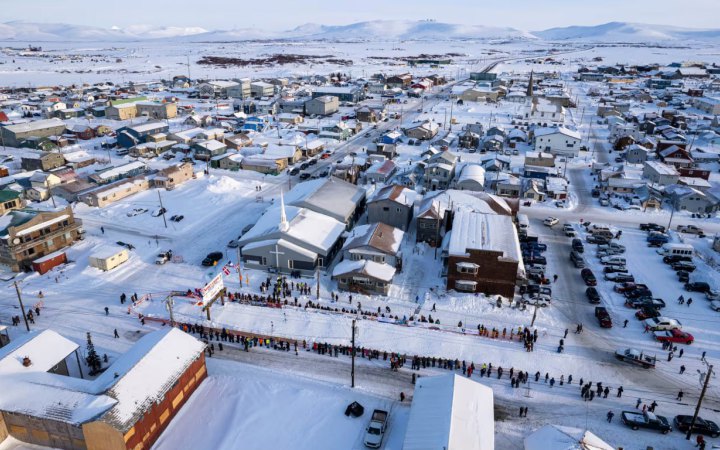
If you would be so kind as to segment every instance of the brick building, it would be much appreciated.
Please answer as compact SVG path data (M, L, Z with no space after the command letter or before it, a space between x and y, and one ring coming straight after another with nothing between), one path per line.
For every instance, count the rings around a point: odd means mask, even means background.
M480 292L489 295L500 295L511 298L514 294L515 288L519 273L524 272L518 237L511 217L506 215L480 213L468 210L459 210L454 214L447 250L443 251L444 263L447 274L447 288L463 292Z
M80 358L70 356L79 348L76 344L51 331L29 334L23 339L0 349L0 384L14 394L0 396L0 441L9 436L27 443L69 450L138 450L149 449L207 375L204 354L205 344L191 336L175 328L167 328L146 334L126 353L120 356L97 378L89 380L68 376L66 360L72 364Z

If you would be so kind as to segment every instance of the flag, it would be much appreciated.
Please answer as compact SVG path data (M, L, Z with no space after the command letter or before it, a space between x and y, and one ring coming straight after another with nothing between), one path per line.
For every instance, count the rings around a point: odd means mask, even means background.
M228 276L230 273L230 271L227 266L223 266L222 270L225 276Z

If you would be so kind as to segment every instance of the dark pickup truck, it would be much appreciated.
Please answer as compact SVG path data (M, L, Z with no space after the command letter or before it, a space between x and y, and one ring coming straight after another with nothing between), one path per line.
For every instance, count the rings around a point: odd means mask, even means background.
M643 223L645 224L640 224L640 230L647 231L656 231L662 233L666 232L665 231L665 227L654 223Z
M643 413L631 411L623 411L621 415L621 419L624 424L634 430L638 430L639 428L643 428L660 431L661 433L666 434L672 430L671 426L666 418L647 411Z

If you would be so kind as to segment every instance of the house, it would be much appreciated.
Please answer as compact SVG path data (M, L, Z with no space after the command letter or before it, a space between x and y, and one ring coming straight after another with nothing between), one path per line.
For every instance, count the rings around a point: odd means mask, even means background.
M7 189L0 189L0 216L3 216L9 212L9 211L24 208L26 205L25 200L21 197L21 193L13 190Z
M25 443L68 450L120 450L150 448L197 388L207 376L204 355L205 344L176 328L167 327L142 336L127 353L121 355L95 379L85 379L68 376L68 364L79 360L78 345L52 331L32 332L11 342L0 350L0 383L14 395L5 395L0 398L0 429L7 430L5 434Z
M385 84L390 88L398 88L402 89L407 87L412 84L412 75L408 73L403 73L405 74L400 74L391 76L385 79Z
M389 291L389 287L397 270L388 264L374 262L370 260L361 259L356 261L349 260L345 260L335 265L332 274L332 279L337 281L339 289L344 291L357 292L367 295L388 295Z
M469 378L454 374L420 377L416 383L403 443L402 450L495 450L495 423L493 389ZM562 447L547 447L558 450Z
M20 147L22 142L30 138L47 138L51 136L55 136L62 135L65 131L66 126L63 121L57 118L54 118L16 124L0 126L0 139L4 146L16 147Z
M534 150L538 152L543 152L550 153L557 156L574 157L579 155L581 136L579 132L562 127L553 127L549 128L545 127L534 130Z
M98 171L94 174L89 176L89 180L97 184L105 184L120 180L121 179L137 176L146 172L148 168L146 164L140 161L135 161L117 166L111 167Z
M111 120L129 120L134 118L138 116L138 109L136 103L119 103L121 104L110 103L112 104L104 109L105 113L104 118Z
M27 198L34 201L44 201L50 198L50 189L55 186L61 183L61 178L58 176L51 173L41 172L35 172L29 179L31 185L29 189L26 189L25 193Z
M429 190L440 190L448 188L455 175L455 169L458 158L456 155L448 151L435 154L427 160L427 164L424 170L424 187Z
M368 223L376 223L380 222L407 232L411 220L413 216L414 204L417 194L416 192L400 185L390 185L379 189L372 199L368 201L367 205L368 211Z
M275 94L275 85L261 81L251 82L250 85L251 96L255 98L270 97Z
M658 155L663 162L676 168L691 167L694 162L688 151L683 147L676 145L671 145L661 149L659 144L657 151Z
M557 175L559 172L558 168L553 167L541 166L534 166L526 164L523 167L522 175L526 178L532 178L540 180L546 180L548 177Z
M49 171L65 165L66 161L62 154L58 152L43 152L39 153L22 155L21 164L22 169L29 171L37 170L44 171Z
M716 196L710 193L706 193L691 187L679 187L670 192L672 202L676 210L681 211L686 211L692 213L712 213L720 210L720 201Z
M93 128L87 125L80 124L76 124L69 129L70 133L74 135L78 139L83 140L87 140L91 139L95 137L95 132Z
M329 95L322 95L324 96L315 97L307 101L304 105L306 115L316 115L325 116L335 114L339 109L339 102L338 97Z
M566 200L568 196L568 181L564 178L552 176L553 177L548 177L545 181L545 191L548 197L554 200Z
M336 86L322 86L315 89L312 93L312 98L315 98L323 96L333 96L338 98L339 102L357 104L365 98L364 90L360 87L354 86L334 87Z
M648 159L650 152L647 148L637 144L633 144L626 147L625 152L625 159L628 164L641 164L645 163Z
M518 177L508 174L498 174L500 176L491 178L491 183L494 183L494 190L497 195L504 197L516 198L520 197L521 186L521 182Z
M368 182L373 183L385 183L397 172L397 165L391 160L386 160L382 161L378 161L365 171L365 176Z
M410 138L418 140L428 140L434 138L437 134L439 130L439 124L429 120L427 120L418 125L404 130L405 134Z
M237 171L242 169L242 163L244 159L243 155L236 153L226 153L223 158L218 161L218 168L225 170Z
M225 95L230 98L249 99L252 95L251 84L251 80L248 78L242 78L233 80L236 84L228 86L225 90Z
M444 261L447 272L447 289L465 292L479 292L489 295L499 295L509 298L513 298L518 278L524 276L524 268L520 252L519 241L512 217L498 214L479 213L471 210L461 209L454 214L447 247L443 254L447 256Z
M282 113L277 116L278 122L292 125L296 125L303 122L304 118L300 114L290 113Z
M481 139L480 135L469 130L465 130L459 137L459 147L469 149L477 149L480 145Z
M640 179L636 178L621 176L614 176L607 179L607 183L605 189L607 192L617 194L629 194L634 193L638 189L646 186L646 182Z
M352 230L342 248L342 258L345 260L355 261L364 260L372 261L381 264L387 264L399 271L402 267L402 254L400 247L405 234L402 230L383 223L375 223L366 225L359 225Z
M90 206L102 208L110 204L151 188L151 182L149 178L143 175L120 179L86 190L77 195L77 199Z
M214 139L207 140L203 140L195 143L192 148L194 149L194 157L196 160L207 161L217 156L224 154L227 150L227 146L223 143Z
M240 133L223 138L226 146L230 149L238 150L241 148L249 146L253 144L253 139L246 134Z
M534 151L534 152L525 152L524 165L526 166L555 167L555 156L549 153L541 152Z
M524 178L521 183L521 198L534 201L541 202L545 200L546 194L544 191L544 184L542 180L529 178Z
M242 169L270 175L278 175L287 168L287 158L278 158L266 157L263 155L255 155L253 156L243 157L241 164ZM232 166L232 164L226 161L225 157L219 161L225 161L224 166ZM234 162L238 162L236 158Z
M321 178L300 183L287 193L286 201L288 205L307 209L328 216L345 224L347 229L351 229L365 210L366 204L366 195L364 189L335 177Z
M667 165L658 161L646 161L643 168L643 176L653 183L665 186L677 183L680 177L679 173L675 167Z
M137 108L137 116L146 116L152 119L158 120L159 119L169 119L177 117L177 104L173 102L139 102L136 104Z
M691 99L690 102L693 107L709 115L720 115L720 98L716 97L708 97L696 97Z
M475 164L467 164L461 168L460 174L455 181L454 188L458 190L481 191L485 191L485 170L481 165Z
M117 130L117 144L121 147L128 149L136 145L147 142L150 136L160 133L168 133L169 128L166 122L147 122L139 125L127 127L123 127Z
M42 211L30 209L11 210L4 218L0 230L0 263L8 266L14 271L19 271L30 268L33 260L64 248L81 239L83 234L81 220L75 219L71 206L55 211Z
M280 145L270 144L264 150L263 157L271 159L284 159L286 167L294 164L300 161L303 156L303 154L299 147L294 145Z
M561 106L544 100L539 98L535 97L529 107L529 111L525 113L523 120L528 123L546 127L550 124L562 125L565 120L565 108Z
M103 271L108 271L117 267L129 259L129 253L127 248L118 246L116 245L112 246L104 246L94 249L88 260L90 266Z
M193 178L194 174L192 163L185 162L177 165L164 168L159 171L151 177L152 187L159 188L164 188L167 190L171 190L180 185Z
M233 81L219 80L212 80L197 86L198 93L201 97L210 98L214 98L221 97L225 98L230 97L228 91L238 86L238 83Z

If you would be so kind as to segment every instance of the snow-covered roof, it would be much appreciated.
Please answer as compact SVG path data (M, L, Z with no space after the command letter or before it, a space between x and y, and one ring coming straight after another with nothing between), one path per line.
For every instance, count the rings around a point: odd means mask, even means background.
M376 224L359 225L354 228L344 244L343 249L352 249L362 247L371 247L382 252L395 255L399 252L401 243L405 233L399 229L383 223L374 223Z
M166 124L162 122L147 122L142 124L133 126L128 128L140 133L156 130L156 129L167 128Z
M90 256L91 257L99 259L107 259L117 255L120 253L128 251L124 248L116 245L104 245L106 246L101 246L94 250L93 251Z
M449 249L449 255L465 257L468 249L497 251L502 253L504 258L515 261L521 261L519 242L511 217L503 215L479 213L462 209L457 212L453 221Z
M52 330L34 331L22 336L0 349L0 375L12 373L43 372L49 371L79 347L75 342L69 340ZM23 366L23 360L26 356L30 358L31 364L27 367Z
M390 185L382 188L376 193L371 202L374 202L384 200L390 200L408 207L412 207L418 195L416 191L412 190L400 185Z
M542 127L544 128L539 128L534 131L534 137L547 136L555 134L559 134L579 140L581 140L581 136L579 132L574 130L569 129L564 127Z
M614 448L588 430L584 431L574 428L551 425L545 425L534 432L525 438L524 445L524 450L613 450Z
M286 204L305 208L330 216L345 223L351 217L362 200L365 196L365 190L352 184L334 177L328 177L299 183L285 195Z
M465 181L475 181L483 185L485 181L485 169L478 164L466 164L463 168L458 179L458 183Z
M57 118L48 119L5 126L6 130L16 133L23 133L41 130L43 129L55 127L65 126L64 122Z
M494 450L494 402L492 389L470 379L453 374L430 377L422 377L417 381L402 450L426 450L430 449L465 450Z
M138 169L143 171L146 167L145 163L138 161L134 161L129 163L118 166L112 168L99 173L94 174L93 176L103 180L112 178L123 175L127 173Z
M333 270L332 276L337 277L348 274L358 274L363 275L386 282L391 282L397 269L385 263L378 263L373 261L361 259L357 261L345 260L337 264Z

